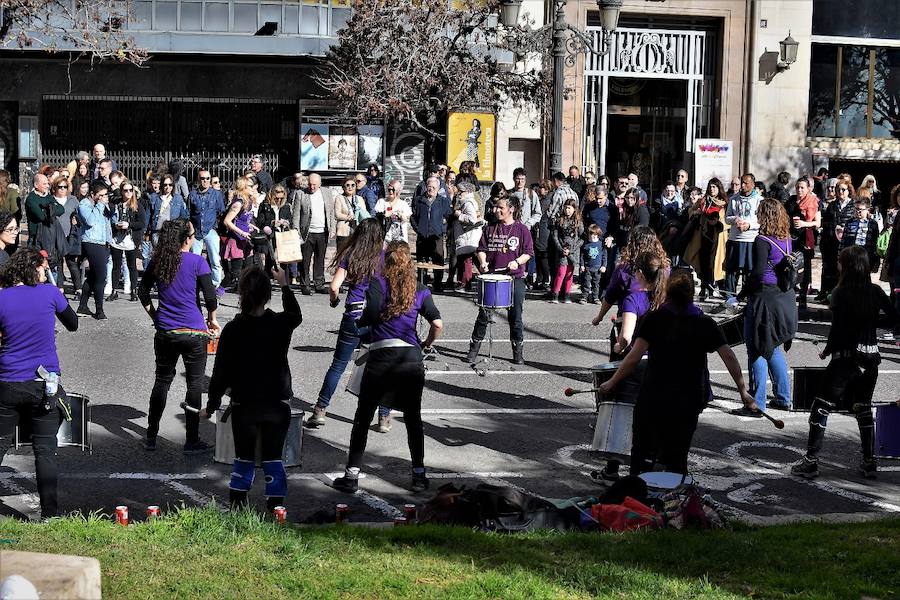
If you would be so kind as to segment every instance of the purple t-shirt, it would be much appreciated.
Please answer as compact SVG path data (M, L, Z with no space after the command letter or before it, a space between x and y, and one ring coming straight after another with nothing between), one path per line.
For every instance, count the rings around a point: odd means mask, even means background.
M762 239L764 239L769 246L769 252L768 259L761 281L765 285L778 285L777 276L772 265L778 265L786 254L790 254L792 252L790 239L782 240L777 239L766 236L758 236Z
M188 252L183 252L181 264L173 281L169 284L157 280L156 283L159 294L159 301L157 313L157 328L163 331L185 328L199 330L206 330L207 326L202 314L198 301L199 285L198 278L212 273L206 260L202 256Z
M60 372L55 340L55 327L56 315L63 312L69 307L62 294L53 284L39 284L35 286L21 285L0 290L0 331L2 338L0 349L0 381L17 382L37 379L37 368L42 365L50 372Z
M429 322L442 318L434 303L430 290L422 286L418 287L412 307L407 313L382 321L376 317L371 324L370 334L372 342L390 339L398 339L414 346L420 346L416 327L419 313ZM380 313L389 301L389 291L386 281L379 276L372 285L378 284L378 288L369 290L367 311Z
M530 231L523 223L516 221L509 225L501 223L489 226L484 229L477 251L486 253L487 263L492 270L498 270L505 269L510 262L524 254L534 257L533 241ZM526 269L524 265L519 265L518 269L506 273L515 278L521 278L525 276Z
M359 283L350 283L345 298L345 306L351 304L364 302L370 282L369 276L365 276ZM339 263L339 267L348 271L349 264L345 256ZM384 262L384 252L382 251L376 274L380 273L382 267Z
M639 319L650 310L650 302L649 297L646 291L639 290L628 293L626 297L622 300L619 312L624 313L628 312L636 315Z
M604 297L607 302L611 304L618 304L621 310L623 300L631 293L640 292L640 285L633 273L630 265L623 262L617 265L612 274L607 288Z

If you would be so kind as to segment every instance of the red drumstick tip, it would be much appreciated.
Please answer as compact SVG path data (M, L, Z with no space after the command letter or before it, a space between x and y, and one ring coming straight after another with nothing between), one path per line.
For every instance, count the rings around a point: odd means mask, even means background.
M575 394L575 390L569 387L564 390L564 393L566 397L572 396Z

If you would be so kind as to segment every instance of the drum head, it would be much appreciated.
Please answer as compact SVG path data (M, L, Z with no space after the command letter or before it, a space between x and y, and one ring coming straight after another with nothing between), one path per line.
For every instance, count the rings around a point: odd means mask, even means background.
M478 277L485 281L497 282L502 281L511 281L512 277L507 275L497 274L486 274Z
M679 473L667 472L645 472L638 476L645 481L650 488L663 489L669 490L676 489L682 485L689 485L693 484L693 478L689 475L683 475Z

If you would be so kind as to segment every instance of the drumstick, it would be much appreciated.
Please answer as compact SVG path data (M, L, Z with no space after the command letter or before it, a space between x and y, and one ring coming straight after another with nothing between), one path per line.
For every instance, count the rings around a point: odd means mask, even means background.
M186 404L185 402L181 402L180 407L185 410L192 412L199 415L200 409L191 406Z
M563 391L565 396L570 397L577 394L597 392L600 391L600 388L596 388L580 390L576 390L572 388L567 388Z
M766 418L773 423L776 428L780 430L784 429L785 425L783 421L779 419L776 419L763 410L760 410L758 407L754 409L759 412Z

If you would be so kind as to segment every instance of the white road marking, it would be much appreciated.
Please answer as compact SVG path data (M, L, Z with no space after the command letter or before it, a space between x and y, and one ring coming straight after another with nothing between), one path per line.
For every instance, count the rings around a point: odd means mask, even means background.
M353 496L360 499L368 506L382 513L391 518L404 515L402 512L385 499L370 492L362 490L358 490ZM344 475L340 473L338 474L321 474L331 482L338 476Z
M476 408L471 409L457 408L438 408L434 409L421 409L421 415L439 415L443 414L454 415L500 414L521 414L526 415L530 414L543 416L550 415L571 416L575 415L590 414L596 411L592 408L524 408L520 409L508 408L486 408L482 409Z
M567 375L591 373L592 369L588 367L581 368L552 370L554 369L540 370L490 370L486 371L486 375L490 376L501 375L526 375L530 376L537 375ZM455 375L476 375L475 369L471 368L462 370L439 370L432 368L426 371L427 375L432 376ZM713 369L708 372L712 375L726 375L730 373L724 369ZM900 370L879 370L879 375L893 375L900 374ZM789 373L792 377L794 369L790 368ZM741 374L747 374L748 370L742 370ZM506 359L496 358L495 356L494 360L499 360L506 361Z
M428 479L499 479L524 478L528 476L524 473L508 472L450 472L442 473L428 472Z
M534 343L565 343L569 344L574 343L609 343L609 338L584 339L580 338L540 338L536 339L524 339L526 345ZM469 343L471 339L449 339L439 338L436 343L437 345L459 343ZM494 338L493 343L509 343L511 339L498 339Z
M18 498L26 505L28 509L35 513L38 513L40 509L40 499L37 494L28 492L27 490L8 478L7 480L2 482L3 487L7 488L14 496Z
M729 492L726 497L733 502L756 505L779 505L782 501L781 497L774 495L759 495L756 492L764 487L762 483L754 483L747 486Z
M207 496L204 494L179 481L169 479L164 482L165 485L185 496L191 500L196 504L201 505L206 505L212 502L220 508L224 508L224 505L215 498Z

